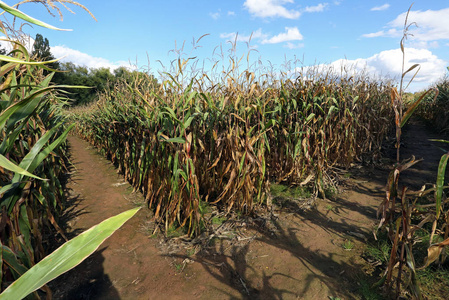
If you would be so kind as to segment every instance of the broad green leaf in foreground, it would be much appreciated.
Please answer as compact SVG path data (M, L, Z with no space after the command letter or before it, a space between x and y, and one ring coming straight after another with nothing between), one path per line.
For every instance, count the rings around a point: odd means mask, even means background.
M50 29L56 30L67 31L72 31L69 29L61 29L48 24L38 20L30 16L29 16L22 12L8 5L4 2L0 0L0 8L9 13L21 19L33 24Z
M124 212L116 216L112 217L89 229L78 236L67 242L34 266L13 283L0 295L0 299L22 299L55 278L73 268L79 264L90 255L110 236L127 221L136 214L139 208L135 208Z
M0 55L0 61L3 61L13 63L28 65L44 66L45 64L49 64L54 62L58 62L61 58L47 61L29 61L17 58L4 55Z
M19 174L31 177L42 180L45 180L41 178L32 174L29 172L18 166L9 160L4 156L0 154L0 166L17 174Z

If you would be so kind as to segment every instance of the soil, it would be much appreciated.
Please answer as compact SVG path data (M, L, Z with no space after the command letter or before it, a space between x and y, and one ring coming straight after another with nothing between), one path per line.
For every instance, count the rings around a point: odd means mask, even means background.
M268 217L250 218L225 227L213 238L204 238L202 249L196 244L183 242L183 237L167 241L160 235L153 235L154 224L151 220L152 212L144 208L106 241L96 252L77 267L58 278L51 285L55 299L327 299L334 297L345 299L358 299L361 279L366 278L367 262L362 258L367 240L371 239L373 226L377 223L376 212L385 194L384 188L389 170L395 157L395 150L387 152L387 163L382 166L356 166L345 173L340 192L329 200L317 199L313 208L305 211L294 205L288 205L275 209ZM70 135L69 141L74 169L67 184L70 205L65 214L68 234L74 236L107 218L143 203L143 197L126 183L111 164L84 141ZM435 171L442 153L435 143L428 141L429 132L423 124L415 121L403 134L403 159L413 154L425 160L406 172L403 183L418 188L425 182L435 182Z

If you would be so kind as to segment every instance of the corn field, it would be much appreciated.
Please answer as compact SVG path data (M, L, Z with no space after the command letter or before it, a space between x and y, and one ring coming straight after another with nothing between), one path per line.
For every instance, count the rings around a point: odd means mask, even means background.
M64 208L64 191L62 177L67 171L67 151L65 139L72 126L66 126L62 109L64 102L58 95L58 89L69 86L56 86L51 84L55 72L46 66L54 61L42 62L31 56L25 45L23 32L14 29L7 21L0 21L0 31L4 36L1 41L10 44L12 49L5 55L0 55L0 215L0 239L1 243L0 260L1 273L0 280L0 291L4 289L47 255L49 250L55 246L55 233L59 233L59 238L67 240L59 224L59 219ZM57 28L35 19L0 1L0 8L8 14L32 24L52 29ZM50 0L42 4L48 8L55 9L60 13L60 9ZM47 286L43 288L51 296ZM34 297L39 298L36 291Z
M3 81L1 88L0 139L0 157L2 164L0 171L1 219L0 228L3 260L2 265L2 285L17 278L46 255L49 247L49 236L55 229L65 238L57 223L63 208L63 189L60 178L66 171L66 150L64 141L69 129L64 128L60 112L61 105L56 105L57 99L51 92L55 87L49 86L53 73L44 78L41 65L36 67L23 46L18 43L13 57L25 63L7 62L0 68Z
M447 134L449 126L449 113L447 109L447 106L449 102L449 79L447 76L437 82L436 86L439 92L435 99L435 93L431 93L425 97L420 106L418 112L422 118L428 122L438 130L445 134Z
M132 82L123 82L101 95L97 103L89 107L72 109L68 113L75 124L77 133L94 145L113 162L135 188L143 192L157 219L165 222L167 228L173 225L185 227L190 235L197 235L205 225L204 210L208 205L215 205L224 212L236 210L248 215L262 205L270 206L269 186L271 181L311 187L316 195L324 196L326 188L333 184L335 169L348 167L353 162L363 160L364 155L378 152L391 124L390 82L371 80L362 75L355 77L344 71L309 69L291 76L281 73L280 79L248 69L240 72L237 58L229 57L229 67L214 75L204 72L200 75L187 76L186 68L188 60L178 59L176 70L164 73L160 83L145 73L139 73Z

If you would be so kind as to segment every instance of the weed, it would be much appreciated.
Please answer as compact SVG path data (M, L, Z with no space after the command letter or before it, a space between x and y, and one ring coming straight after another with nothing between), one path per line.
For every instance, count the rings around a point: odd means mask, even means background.
M217 225L222 225L227 219L226 217L222 216L223 217L215 216L211 219L212 224Z
M351 240L345 240L342 245L342 246L344 250L348 250L348 251L353 249L355 245L354 244Z
M325 188L324 193L325 191L325 197L328 199L332 199L337 195L337 191L336 187L332 186L327 186L329 187Z
M189 258L190 257L196 254L196 250L195 248L191 248L186 250L186 254Z
M185 228L181 227L178 226L176 222L170 226L167 230L166 232L166 236L170 238L178 237L182 236L186 234L186 232Z
M362 297L362 299L369 300L380 300L384 299L372 286L369 282L364 279L358 278L359 287L357 291Z
M329 204L328 203L325 207L326 210L329 211L334 211L335 207L333 205Z
M375 244L368 244L365 251L366 251L367 256L368 255L374 259L383 263L385 263L388 261L390 252L391 251L391 247L387 240L385 238L384 240L380 240Z
M295 199L302 198L309 198L312 196L311 192L309 188L299 186L295 187L292 187L282 184L271 183L270 187L270 191L271 193L274 197L295 198Z
M176 273L180 273L182 272L184 268L184 264L174 263L174 268L175 266Z
M432 295L447 295L449 292L449 271L446 265L443 267L431 267L418 271L417 274L418 280L423 291L430 298L428 299L432 298Z

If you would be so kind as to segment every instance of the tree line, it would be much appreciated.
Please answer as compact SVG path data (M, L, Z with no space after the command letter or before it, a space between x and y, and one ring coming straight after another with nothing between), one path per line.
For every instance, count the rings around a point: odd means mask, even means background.
M102 67L100 68L91 68L76 65L72 62L52 62L46 66L57 71L52 80L54 84L59 85L85 86L91 88L85 89L66 89L67 95L70 100L71 105L84 105L96 100L98 94L114 87L117 82L121 80L129 81L133 80L140 71L131 71L125 67L119 67L111 72L109 68ZM49 41L40 34L37 34L35 40L32 51L32 55L36 60L45 61L54 60L55 58L51 52ZM157 80L153 77L155 81Z

